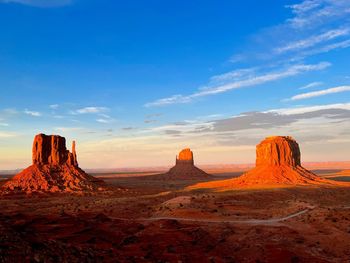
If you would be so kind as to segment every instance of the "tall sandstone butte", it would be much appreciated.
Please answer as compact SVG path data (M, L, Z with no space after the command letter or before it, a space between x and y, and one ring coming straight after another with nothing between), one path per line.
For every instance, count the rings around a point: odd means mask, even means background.
M342 183L324 179L319 177L301 166L301 155L298 143L291 136L273 136L267 138L257 145L256 150L256 167L241 176L237 178L199 184L189 187L189 189L206 188L228 189L243 188L262 188L288 186L299 185L343 185Z
M32 160L33 164L15 176L2 187L2 193L19 192L31 193L34 192L79 192L92 191L102 189L101 186L102 181L95 178L87 174L81 169L78 166L77 157L75 149L76 145L74 140L72 144L72 152L69 152L66 147L66 142L65 138L57 135L53 135L37 134L34 139L32 151Z
M66 148L66 142L65 138L57 135L48 136L44 134L37 134L34 139L32 152L33 154L32 158L33 164L40 165L62 165L67 164L75 166L78 166L76 154L75 149L75 141L73 141L72 146L72 152L69 152Z
M210 178L211 176L195 166L194 163L193 152L188 148L182 150L176 158L176 162L175 166L168 171L165 175L165 178L170 179L176 179L189 180L193 179Z
M187 164L194 165L194 162L193 153L190 148L186 148L181 151L176 159L176 164Z

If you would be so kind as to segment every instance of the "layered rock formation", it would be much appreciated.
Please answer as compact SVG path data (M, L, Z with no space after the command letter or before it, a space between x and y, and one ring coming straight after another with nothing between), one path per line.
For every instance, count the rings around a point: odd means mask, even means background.
M301 156L298 143L291 137L287 136L275 136L267 138L257 145L256 150L256 167L241 176L237 178L200 184L193 186L192 189L199 188L208 188L229 189L250 187L255 188L263 188L287 186L300 185L341 185L342 183L324 179L305 169L301 164Z
M44 134L37 134L34 139L32 151L32 160L33 164L15 176L3 186L1 190L3 193L16 192L24 192L28 193L37 192L77 192L92 191L102 189L102 181L95 178L85 173L83 170L78 167L77 157L75 149L75 140L72 144L72 152L69 152L66 147L66 141L64 137L53 135L48 136Z
M167 172L164 176L165 178L172 179L181 179L186 180L206 178L210 178L211 176L195 166L194 163L193 152L188 148L183 150L182 150L176 158L176 165Z

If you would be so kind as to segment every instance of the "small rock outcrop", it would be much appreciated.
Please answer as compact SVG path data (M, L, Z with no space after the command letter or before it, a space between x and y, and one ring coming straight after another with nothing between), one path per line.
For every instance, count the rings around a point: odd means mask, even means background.
M164 176L169 179L178 179L189 180L205 178L210 178L211 176L202 170L196 167L194 164L193 152L188 148L187 148L183 150L182 150L176 158L176 165L167 172Z
M89 191L102 190L103 181L95 178L87 174L81 169L78 166L77 157L75 149L76 145L74 140L72 144L72 152L66 149L66 138L56 135L37 134L34 139L32 151L32 162L33 164L15 176L1 187L2 193L25 192L25 193L42 192L84 192Z
M274 136L267 138L257 145L256 150L256 167L241 176L237 178L198 184L190 187L188 189L215 188L225 190L244 188L264 188L290 186L303 185L342 185L342 183L324 179L301 166L301 156L298 143L291 137L287 136Z

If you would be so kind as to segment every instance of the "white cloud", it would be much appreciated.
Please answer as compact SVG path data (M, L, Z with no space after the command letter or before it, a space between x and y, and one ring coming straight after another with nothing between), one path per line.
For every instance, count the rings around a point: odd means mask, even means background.
M237 55L233 55L229 60L229 62L233 63L237 63L242 61L245 60L245 56L241 54L235 54Z
M296 16L288 20L289 24L293 27L299 29L310 27L314 28L320 25L323 25L336 19L346 18L349 14L350 10L349 11L350 3L348 0L304 0L299 4L288 6Z
M292 115L308 113L317 111L321 110L338 109L346 110L350 110L350 103L337 103L339 104L334 104L318 105L303 107L285 108L269 110L270 111L264 111L267 113L272 112L284 115Z
M25 114L35 117L39 117L43 115L39 112L35 111L31 111L27 109L25 109L24 112Z
M96 119L96 121L100 123L107 124L111 123L115 121L115 119L114 119L110 116L106 114L99 114L100 118Z
M99 113L104 112L108 110L106 107L84 107L86 108L82 108L75 111L74 113L79 114L84 114Z
M161 106L175 104L188 103L193 101L193 99L206 96L213 95L230 91L230 90L259 85L262 84L293 76L312 71L327 69L331 64L327 62L321 62L317 64L299 64L290 66L281 71L270 72L263 74L255 76L251 76L222 85L217 86L210 88L198 90L198 91L190 95L185 96L183 95L176 95L166 98L160 99L145 105L146 107Z
M54 110L59 108L59 105L57 104L51 104L53 105L49 105L49 108Z
M16 135L18 134L7 132L0 132L0 138L10 138L18 136Z
M350 86L338 86L340 87L335 87L327 89L316 91L305 93L299 94L294 96L289 100L299 100L311 98L315 97L324 96L330 94L340 93L343 92L350 91Z
M78 127L58 127L54 128L55 131L62 132L69 132L82 130L84 128Z
M0 0L0 3L13 3L26 5L31 6L44 8L48 8L64 6L74 3L73 2L72 0Z
M228 81L232 80L236 80L243 77L247 76L251 76L252 74L256 72L257 68L253 67L253 68L240 69L231 71L230 72L218 75L216 75L210 78L210 82L219 83Z
M307 89L315 87L320 86L324 83L322 82L314 82L310 83L304 86L299 88L301 90Z
M282 53L301 50L312 47L323 42L325 42L339 37L348 35L350 31L347 27L343 29L338 29L330 30L324 33L317 35L315 35L305 39L299 40L295 42L290 43L282 47L275 48L275 52L280 54Z

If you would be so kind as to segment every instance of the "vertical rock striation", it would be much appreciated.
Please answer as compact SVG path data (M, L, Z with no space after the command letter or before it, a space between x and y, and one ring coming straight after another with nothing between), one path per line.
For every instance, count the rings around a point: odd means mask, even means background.
M272 137L268 137L259 144L257 145L256 150L256 166L274 166L285 165L293 167L301 166L301 156L299 146L297 142L291 137L281 136L276 136Z
M194 165L193 152L188 148L186 148L181 151L176 159L176 164L187 164Z

